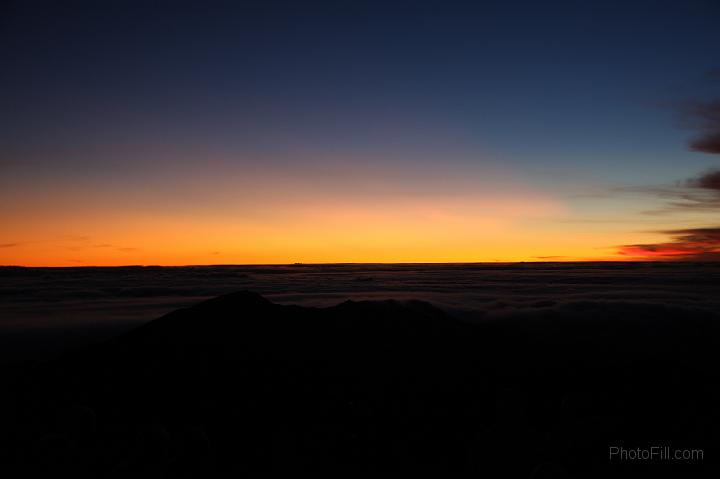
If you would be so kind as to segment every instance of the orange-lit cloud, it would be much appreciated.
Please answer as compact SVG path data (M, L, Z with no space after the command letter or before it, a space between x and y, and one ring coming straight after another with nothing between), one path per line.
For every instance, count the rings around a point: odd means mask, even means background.
M619 254L636 258L670 260L691 260L714 261L720 260L720 228L695 228L693 229L684 229L664 232L672 237L671 241L663 243L626 245L619 248Z

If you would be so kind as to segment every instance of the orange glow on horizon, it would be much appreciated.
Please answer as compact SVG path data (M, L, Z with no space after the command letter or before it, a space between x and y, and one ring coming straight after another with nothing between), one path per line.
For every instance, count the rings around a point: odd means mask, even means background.
M561 221L579 215L566 199L513 180L507 175L494 178L490 171L467 173L432 170L403 175L401 170L386 170L387 176L369 167L352 169L343 164L324 170L316 167L304 177L296 170L263 175L256 172L214 172L213 178L183 174L162 181L156 177L139 179L137 183L118 182L57 185L41 182L25 189L15 210L1 212L0 264L32 266L80 266L329 263L418 263L633 260L610 245L652 243L659 236L645 233L628 234L627 227L593 225Z
M315 201L297 201L280 210L274 205L270 214L244 215L234 218L231 213L213 214L182 213L140 214L85 210L82 215L63 217L48 215L24 222L22 236L18 227L15 242L0 249L0 264L28 266L250 264L329 263L393 263L550 261L627 259L598 249L597 245L617 243L618 238L568 232L568 226L543 222L565 213L565 207L553 199L540 196L518 200L501 196L485 197L439 198L400 198L385 204L381 201L352 202L339 200L333 205Z

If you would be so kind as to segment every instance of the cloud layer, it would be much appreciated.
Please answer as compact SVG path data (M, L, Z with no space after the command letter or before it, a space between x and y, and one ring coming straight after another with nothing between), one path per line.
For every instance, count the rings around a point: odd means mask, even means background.
M581 321L594 318L619 319L645 317L652 319L665 315L720 314L720 263L692 264L677 262L616 262L612 263L571 263L344 265L232 266L203 267L37 268L0 267L0 363L3 354L29 358L40 352L107 337L175 310L221 294L244 290L256 291L274 302L307 306L332 306L347 300L417 299L430 302L455 316L472 320L558 317Z
M716 100L710 102L693 105L690 109L690 113L694 116L697 121L697 128L701 133L690 142L690 148L695 151L714 154L720 154L720 100Z

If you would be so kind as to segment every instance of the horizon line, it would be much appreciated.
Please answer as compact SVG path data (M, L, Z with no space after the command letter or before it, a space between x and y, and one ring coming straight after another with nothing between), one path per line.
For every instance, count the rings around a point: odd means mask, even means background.
M535 261L531 260L523 261L471 261L449 262L343 262L309 263L300 262L290 263L230 263L208 264L174 264L170 265L152 264L99 265L17 265L9 264L0 266L0 268L152 268L211 267L240 267L263 266L332 266L355 265L479 265L486 264L490 265L505 264L528 264L587 263L706 263L711 264L717 261L700 261L688 259L684 260L664 260L656 259L652 260L605 259L601 260L558 260L554 261L542 260Z

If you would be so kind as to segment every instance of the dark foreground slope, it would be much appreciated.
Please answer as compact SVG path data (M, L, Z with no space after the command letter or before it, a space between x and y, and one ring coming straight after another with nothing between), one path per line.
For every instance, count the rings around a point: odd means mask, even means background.
M715 314L668 308L609 307L606 311L551 312L535 317L476 323L458 321L423 302L349 302L323 309L276 305L253 293L234 293L174 312L107 343L79 351L49 364L8 367L3 371L5 390L2 400L2 466L14 477L54 477L67 472L76 477L237 477L245 473L317 471L335 474L397 472L459 472L478 477L602 477L676 472L681 477L712 475L717 461L720 426L720 390L716 368L720 335ZM703 450L704 460L619 462L608 458L611 445L629 448L660 446Z

